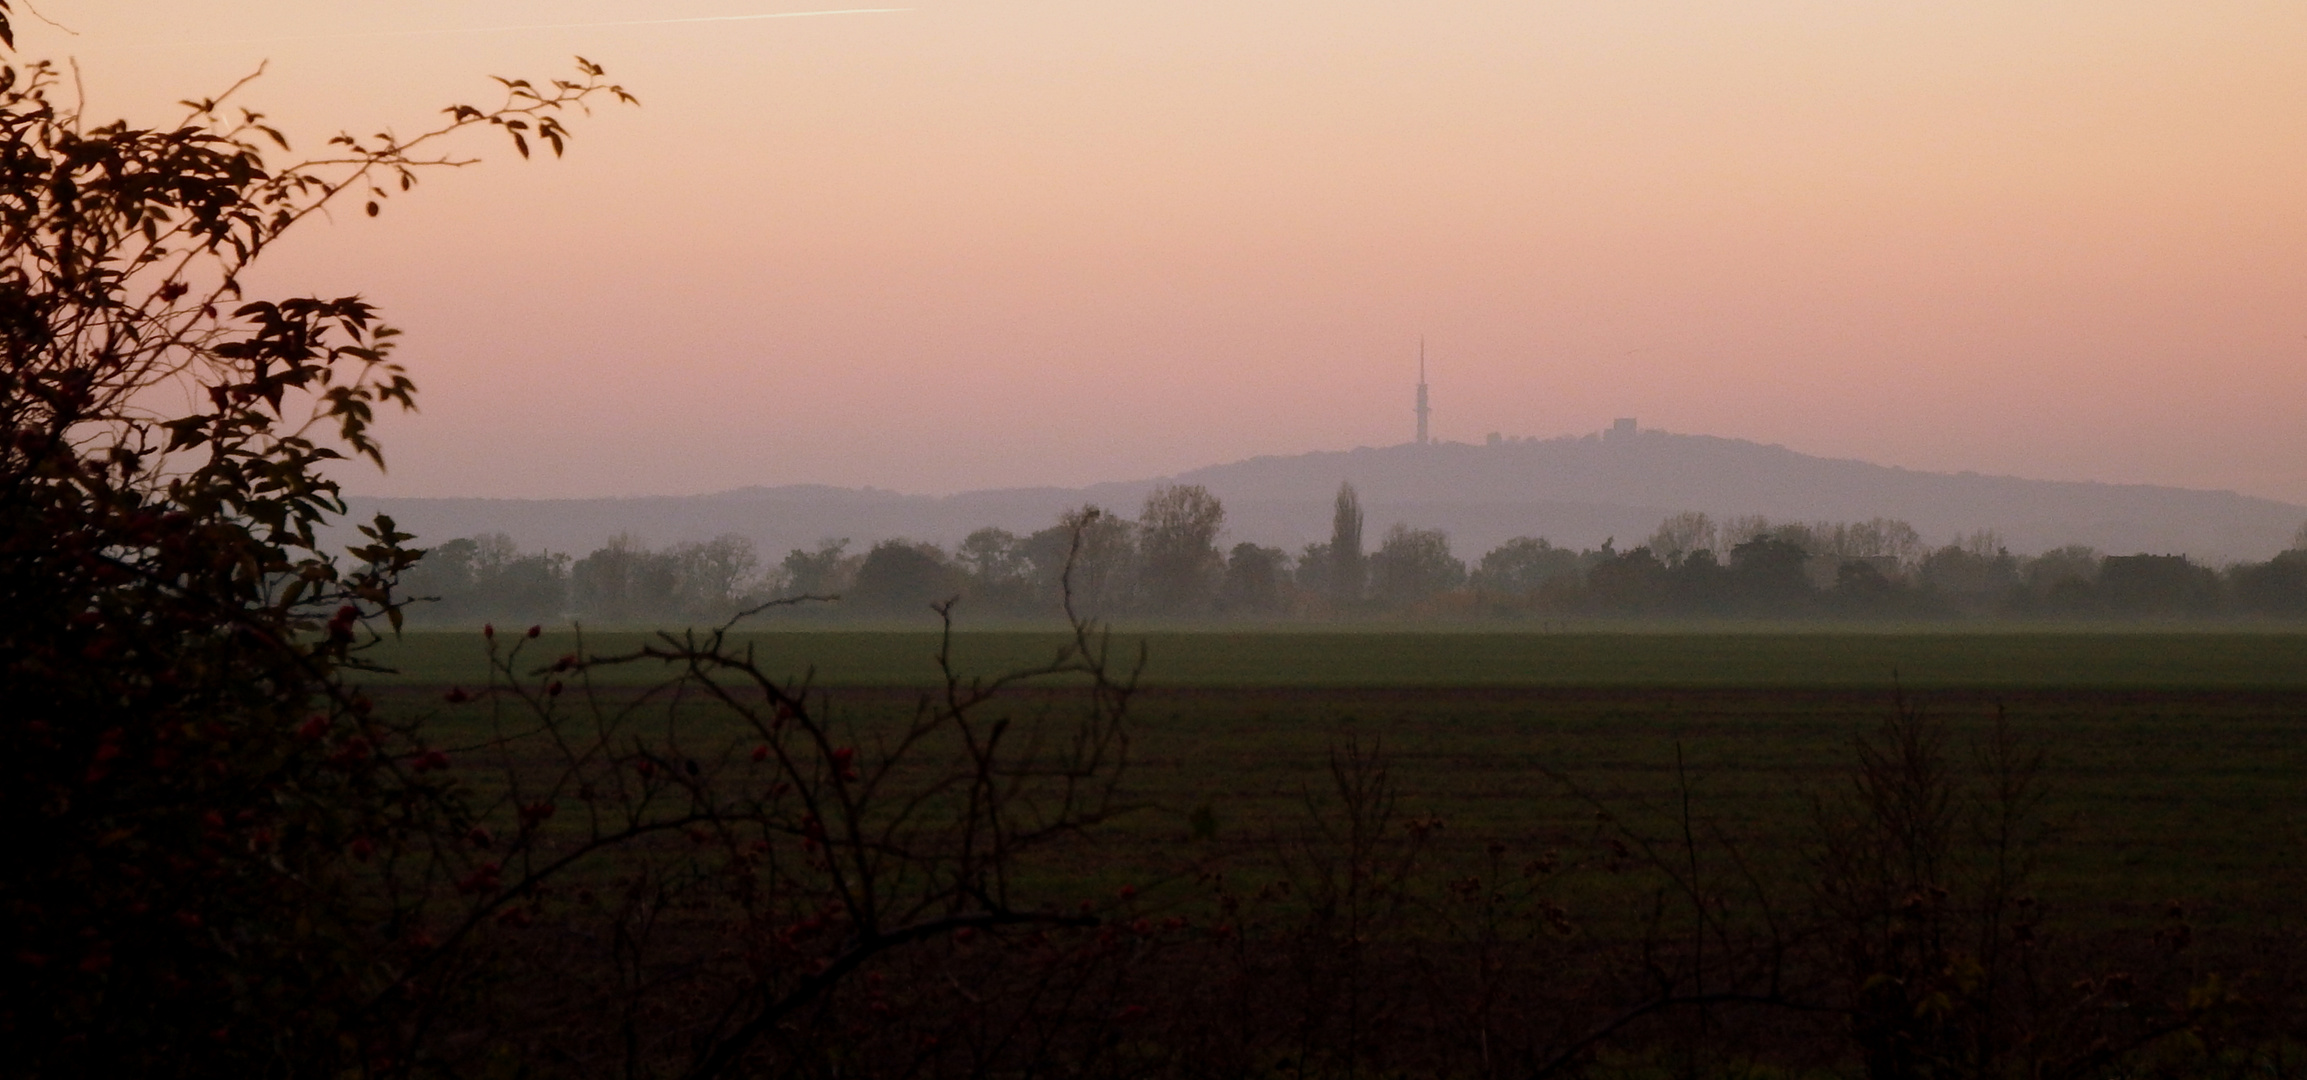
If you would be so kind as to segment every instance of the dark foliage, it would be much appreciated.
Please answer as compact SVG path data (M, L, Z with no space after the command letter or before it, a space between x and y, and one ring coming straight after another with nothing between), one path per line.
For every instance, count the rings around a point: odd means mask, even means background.
M1284 550L1244 542L1234 546L1226 562L1225 573L1218 597L1217 610L1224 614L1267 616L1287 613L1290 608L1291 591L1288 573L1289 557Z
M870 548L858 569L848 596L851 603L868 612L885 614L902 612L910 614L925 611L932 604L958 596L962 581L960 573L935 548L898 541L887 541Z
M328 465L349 458L382 459L369 431L376 408L410 405L413 386L388 356L393 334L358 297L255 299L243 294L242 275L284 233L327 206L358 201L370 215L426 167L457 164L430 147L460 129L489 126L561 149L559 112L623 93L583 63L580 82L510 83L496 108L454 107L441 127L414 138L336 136L321 157L282 167L267 158L288 145L258 114L202 99L169 129L94 123L54 100L55 72L37 61L0 69L0 723L0 814L13 848L0 882L8 974L0 983L0 1033L18 1075L236 1074L335 1060L343 1040L385 1014L399 954L357 882L359 852L417 839L456 817L421 764L423 748L349 685L374 624L400 624L394 581L416 558L390 520L377 518L346 561L321 550L317 526L344 509Z
M2307 551L2293 550L2284 552L2266 563L2246 565L2236 569L2233 575L2233 588L2238 607L2247 613L2295 618L2307 615Z

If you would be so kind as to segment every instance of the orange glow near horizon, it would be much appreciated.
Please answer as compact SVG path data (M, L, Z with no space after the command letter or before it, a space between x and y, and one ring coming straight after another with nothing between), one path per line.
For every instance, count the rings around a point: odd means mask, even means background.
M205 0L130 10L89 0L44 0L39 11L77 36L19 15L19 56L79 59L92 117L163 122L175 100L214 92L269 61L245 97L312 150L338 128L417 130L448 102L486 96L489 73L548 78L586 54L647 103L578 121L566 160L522 165L505 147L474 141L485 165L432 177L372 222L352 211L280 252L262 288L370 295L401 328L424 413L383 427L392 473L347 477L355 492L412 495L638 495L807 482L933 491L1139 478L1250 456L1408 440L1418 336L1429 340L1436 435L1452 440L1591 432L1615 418L1923 469L2228 488L2307 504L2307 9L2295 4L1659 2L1081 4L1039 0L890 0L906 12L744 22L461 32L467 29L846 8L840 3L427 0L383 6Z

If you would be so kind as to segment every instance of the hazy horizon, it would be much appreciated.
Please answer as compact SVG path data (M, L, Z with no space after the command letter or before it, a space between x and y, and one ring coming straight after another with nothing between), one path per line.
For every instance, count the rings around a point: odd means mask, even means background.
M391 473L345 472L348 489L374 497L677 495L800 482L931 494L1147 479L1248 457L1407 442L1419 339L1428 343L1436 436L1454 441L1591 433L1615 419L1917 470L2214 489L2307 504L2307 139L2306 7L2258 4L1841 5L1808 1L1616 3L1075 5L1046 0L929 0L871 13L754 20L843 6L700 0L421 0L385 7L198 0L152 7L45 0L17 25L21 56L78 59L90 118L156 123L268 63L242 97L311 153L339 129L419 131L449 102L490 99L488 75L552 78L581 52L646 103L577 120L566 160L524 164L494 141L467 144L486 164L429 178L371 222L352 209L276 253L251 293L365 294L400 328L423 414L380 424Z
M358 484L347 484L347 496L358 499L515 499L540 500L637 499L707 496L762 489L818 487L844 491L876 492L911 497L941 498L1017 490L1076 490L1158 483L1221 467L1261 460L1287 459L1415 446L1413 438L1386 443L1312 448L1291 452L1261 453L1224 461L1201 462L1162 473L1107 477L1079 483L990 484L939 490L923 490L882 483L835 484L807 479L740 483L727 486L689 490L609 491L551 495L513 493L477 495L419 492L392 494L364 489ZM2244 495L2307 507L2307 500L2292 501L2225 488L2072 478L2058 478L1968 470L1908 470L1923 474L2134 487L2153 487ZM1526 442L1548 442L1610 437L1607 426L1588 431L1506 438ZM1907 467L1857 458L1810 454L1800 447L1754 442L1756 446L1828 461L1850 461L1893 468ZM1486 445L1484 439L1435 439L1433 443L1473 448ZM1703 432L1671 432L1643 425L1640 432L1720 438Z

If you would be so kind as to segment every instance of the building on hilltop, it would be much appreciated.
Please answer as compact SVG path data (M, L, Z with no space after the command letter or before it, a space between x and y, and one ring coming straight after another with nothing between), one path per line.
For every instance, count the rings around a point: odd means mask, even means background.
M1430 410L1426 377L1425 352L1423 337L1421 338L1419 360L1420 364L1416 395L1415 413L1416 419L1416 444L1425 445L1430 442L1429 427Z

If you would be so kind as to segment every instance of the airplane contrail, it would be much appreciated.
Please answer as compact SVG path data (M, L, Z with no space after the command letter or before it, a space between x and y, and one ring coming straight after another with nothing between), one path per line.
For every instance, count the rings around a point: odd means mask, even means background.
M824 10L575 23L540 24L375 31L340 34L305 35L151 43L145 47L254 43L396 36L421 36L561 29L618 27L742 21L911 12L918 9L907 7L886 7Z

